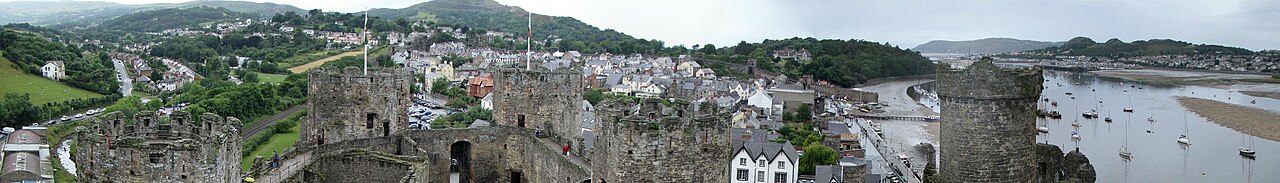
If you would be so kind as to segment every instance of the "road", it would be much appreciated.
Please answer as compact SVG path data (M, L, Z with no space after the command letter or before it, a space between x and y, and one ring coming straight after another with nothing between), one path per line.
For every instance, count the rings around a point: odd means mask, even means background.
M364 53L362 49L358 51L347 52L325 58L314 61L295 67L287 69L293 73L301 73L313 68L318 67L325 63L325 62L337 60L337 59L348 56L356 56Z
M861 136L871 142L870 144L862 144L865 149L874 149L881 155L882 159L872 159L867 161L887 162L896 174L901 175L910 175L908 176L902 176L906 181L908 183L921 183L922 181L918 175L900 159L896 158L898 153L885 145L886 141L877 135L871 135L875 133L865 129L870 129L870 125L866 124L864 120L859 120L851 119L844 122L849 123L855 123L857 128L852 128L849 130L853 133L863 134ZM855 129L862 129L856 132ZM873 147L864 147L870 145Z
M302 104L296 105L286 110L273 115L265 119L250 126L245 128L241 133L241 141L247 140L254 135L259 132L266 129L277 122L277 121L288 117L289 115L306 108L307 102Z
M117 78L119 81L121 94L126 97L131 96L132 88L132 83L130 77L128 77L128 74L124 64L120 60L112 59L113 64L115 69L117 73Z

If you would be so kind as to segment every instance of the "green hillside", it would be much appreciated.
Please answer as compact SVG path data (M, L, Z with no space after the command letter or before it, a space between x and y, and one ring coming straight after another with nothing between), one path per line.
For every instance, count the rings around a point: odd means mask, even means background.
M1056 53L1060 55L1085 56L1100 56L1125 57L1163 55L1176 55L1180 54L1195 55L1251 55L1255 52L1246 49L1219 45L1195 44L1176 40L1166 39L1162 39L1140 40L1127 43L1114 38L1102 43L1098 43L1091 39L1086 37L1077 37L1068 41L1061 46L1057 47L1049 47L1038 51L1045 52Z
M189 26L193 26L206 22L239 18L248 18L253 16L243 13L236 12L225 8L215 7L193 7L191 8L176 8L151 10L128 14L105 21L96 28L100 30L126 31L133 32L154 32L163 30Z
M9 15L0 17L0 24L15 23L30 23L34 25L59 25L64 28L95 25L109 19L123 15L140 11L171 8L183 8L204 6L225 8L232 11L250 14L259 17L265 17L278 13L291 12L303 12L303 10L290 5L267 3L259 3L239 1L194 1L179 3L164 3L133 5L128 5L98 1L17 1L15 2L0 2L0 15Z
M28 74L16 69L14 64L4 57L0 56L0 82L0 93L26 93L30 94L30 102L37 105L76 98L84 98L101 97L102 95L85 90L68 86L58 82L39 76Z
M498 31L512 33L519 37L523 37L528 30L529 12L517 7L503 5L491 0L433 0L401 9L376 9L370 10L370 16L377 16L386 19L393 19L404 18L412 20L424 20L446 25ZM642 53L648 50L661 49L665 46L663 41L639 39L611 29L601 29L583 22L571 17L561 17L533 14L533 33L536 41L546 39L548 35L564 39L557 45L550 45L565 50L577 50L587 53L601 51L606 51L614 53Z

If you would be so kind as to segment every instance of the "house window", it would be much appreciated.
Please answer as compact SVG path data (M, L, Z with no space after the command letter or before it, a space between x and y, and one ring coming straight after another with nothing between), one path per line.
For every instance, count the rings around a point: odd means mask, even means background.
M757 182L765 182L765 174L764 176L765 172L763 171L758 171L757 176Z
M788 173L781 172L777 172L779 173L775 173L775 183L786 183L788 179L787 174Z
M779 161L778 164L778 169L785 169L786 162L784 161Z
M759 163L758 164L759 167L766 167L768 164L766 160L762 159L758 160Z
M742 166L746 166L746 159L744 158L740 158L739 161L739 165Z
M745 169L739 169L737 170L736 179L739 181L746 181L748 180L747 175L748 177L748 171Z

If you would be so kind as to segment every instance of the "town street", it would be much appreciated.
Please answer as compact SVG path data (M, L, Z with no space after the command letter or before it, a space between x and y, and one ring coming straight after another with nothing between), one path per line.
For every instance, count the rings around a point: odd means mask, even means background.
M120 91L122 95L126 97L131 96L132 88L132 81L129 76L122 61L116 59L112 59L113 64L115 69L117 73L117 78L119 82L120 86Z

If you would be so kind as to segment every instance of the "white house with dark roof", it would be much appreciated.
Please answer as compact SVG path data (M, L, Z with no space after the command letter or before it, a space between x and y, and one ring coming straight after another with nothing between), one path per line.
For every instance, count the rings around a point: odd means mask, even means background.
M742 137L731 142L735 150L733 158L730 162L729 183L795 183L798 178L798 168L799 154L791 143L787 142L781 143L771 142L767 140L776 138L777 134L771 131L759 129L731 129L732 137Z
M52 61L48 61L45 65L40 68L42 75L53 80L58 80L65 77L65 66L63 61L54 60Z

